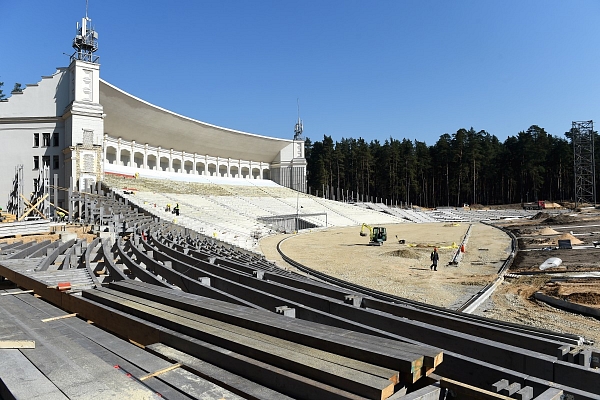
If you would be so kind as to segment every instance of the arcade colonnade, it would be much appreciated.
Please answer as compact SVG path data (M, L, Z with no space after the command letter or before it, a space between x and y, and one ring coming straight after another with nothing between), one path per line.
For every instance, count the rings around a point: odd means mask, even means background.
M127 141L120 138L114 138L104 134L104 159L106 163L120 166L157 171L171 172L184 174L247 179L270 179L270 163L210 156L186 152L181 150L167 149L152 146L146 143L142 144L135 141Z

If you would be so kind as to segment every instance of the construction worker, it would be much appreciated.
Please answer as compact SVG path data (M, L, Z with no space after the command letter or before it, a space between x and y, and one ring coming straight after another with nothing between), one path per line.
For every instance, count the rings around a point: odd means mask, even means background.
M177 202L176 205L174 209L175 215L178 216L179 216L180 210L179 205Z
M439 255L435 246L430 256L432 263L430 267L430 270L437 271L437 266L439 259Z

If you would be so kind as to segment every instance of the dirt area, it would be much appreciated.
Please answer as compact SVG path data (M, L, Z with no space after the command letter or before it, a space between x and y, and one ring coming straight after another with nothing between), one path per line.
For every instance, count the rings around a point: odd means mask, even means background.
M381 247L367 245L368 239L358 235L361 228L355 227L321 230L295 235L280 235L266 238L260 241L261 250L267 258L286 268L290 268L277 253L276 244L286 236L291 238L281 244L285 254L309 267L339 278L388 293L444 307L457 308L495 277L503 261L509 256L510 242L508 235L496 228L477 223L473 225L463 260L458 267L447 265L456 250L449 247L454 243L459 243L467 230L469 224L453 225L440 223L388 225L388 241ZM512 221L502 224L518 236L520 249L510 272L530 274L505 279L492 296L477 310L476 314L496 319L580 335L600 346L600 320L560 310L533 299L532 294L543 289L554 273L567 272L600 272L600 250L593 247L592 242L600 239L600 216L583 212L576 216L564 215L539 214L536 219ZM564 295L581 304L594 306L598 303L600 281L585 280L586 284L573 283L566 292L567 285L562 283ZM567 234L581 240L582 249L555 249L558 237ZM440 265L437 272L430 271L429 255L433 246L440 246ZM540 271L538 266L550 257L558 257L564 260L560 268ZM402 245L395 239L406 239L406 244Z
M511 230L518 238L520 251L517 256L511 272L520 273L543 273L538 268L547 258L556 257L562 260L561 266L549 272L600 272L600 248L594 247L594 242L600 241L600 215L587 213L571 214L565 214L557 216L551 216L546 213L538 213L532 220L528 221L505 223L504 227ZM557 248L559 240L570 240L574 249Z
M444 307L453 307L464 302L495 277L502 263L510 254L510 238L500 230L481 224L473 224L462 262L457 266L448 265L454 255L470 224L427 223L386 225L389 240L382 246L368 246L368 238L359 236L360 228L355 227L321 230L295 235L282 244L282 249L286 255L307 266L348 281L388 293ZM276 244L284 235L264 239L260 242L261 248L267 258L277 260ZM438 247L440 258L437 272L430 270L430 254L434 247ZM404 239L406 244L399 244L398 239Z
M600 279L586 280L575 279L565 282L547 282L541 290L547 295L586 306L600 309Z

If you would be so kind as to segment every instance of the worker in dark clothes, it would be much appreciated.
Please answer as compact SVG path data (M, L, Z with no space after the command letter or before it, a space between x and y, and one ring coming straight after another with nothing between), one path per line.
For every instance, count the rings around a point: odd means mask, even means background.
M437 248L434 247L434 249L431 254L430 257L432 263L430 267L430 270L437 271L437 266L439 259L439 255L437 251Z
M178 216L179 216L180 210L179 205L177 202L176 205L174 209L175 215Z

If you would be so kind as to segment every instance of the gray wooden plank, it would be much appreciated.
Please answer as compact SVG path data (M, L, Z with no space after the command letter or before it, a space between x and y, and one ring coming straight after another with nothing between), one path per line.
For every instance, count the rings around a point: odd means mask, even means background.
M397 395L395 394L389 397L387 400L440 400L440 395L441 389L438 383L415 390L408 394Z
M333 387L323 383L245 356L171 330L159 326L161 341L171 347L182 350L195 357L203 360L207 360L211 363L260 384L298 399L311 400L317 399L340 400L360 400L366 398L342 389Z
M57 400L69 399L65 395L18 350L11 350L0 350L0 398L6 399Z
M364 362L296 343L265 334L213 319L167 306L138 297L106 289L102 289L103 292L117 294L127 300L134 301L178 315L218 328L227 330L234 333L239 334L290 350L296 353L303 354L333 363L360 371L389 380L394 383L398 383L399 376L399 372L373 364Z
M84 315L93 315L104 328L130 338L146 345L160 342L206 361L212 364L254 381L262 385L299 399L358 400L364 397L342 390L245 356L194 338L118 310L94 302L85 298L78 298L72 304L70 310L76 311Z
M67 320L56 321L55 326L57 330L111 365L118 365L136 378L164 368L172 364L163 359L153 355L140 348L86 322L77 318L72 318ZM206 396L222 397L234 400L239 398L228 391L204 380L183 369L178 369L144 381L144 384L164 397L170 399L182 399L199 398ZM52 305L31 296L23 297L18 298L42 312L55 314L60 310Z
M146 347L151 351L161 355L169 359L184 364L185 368L190 368L201 376L221 382L236 392L244 395L246 399L257 400L286 400L291 398L281 393L265 387L221 368L215 366L190 355L160 343Z
M109 287L127 293L138 295L192 312L241 326L285 339L315 347L366 362L382 365L392 369L398 368L398 359L414 360L427 355L424 359L424 365L434 367L438 365L442 357L441 350L426 346L421 346L344 329L330 326L324 329L322 324L304 320L285 317L273 313L231 304L216 300L199 297L185 293L155 288L149 285L135 282L124 282L116 284L110 284Z
M0 303L0 307L9 318L35 341L37 345L36 349L24 349L20 352L26 357L50 380L64 393L71 399L99 399L113 396L117 398L125 398L135 396L142 398L158 398L153 391L118 372L112 366L67 338L52 327L52 323L42 323L35 309L12 296L5 296Z
M99 290L85 292L84 296L93 300L158 323L167 327L174 328L181 332L246 355L320 381L371 398L378 398L393 393L393 383L388 380L312 357L300 354L251 338L221 329L164 311L131 301L126 300Z

